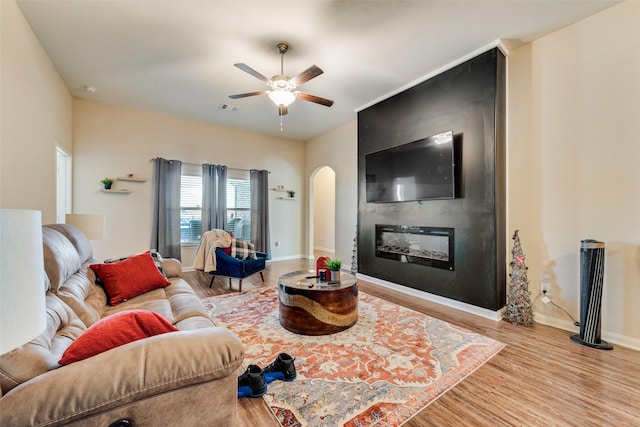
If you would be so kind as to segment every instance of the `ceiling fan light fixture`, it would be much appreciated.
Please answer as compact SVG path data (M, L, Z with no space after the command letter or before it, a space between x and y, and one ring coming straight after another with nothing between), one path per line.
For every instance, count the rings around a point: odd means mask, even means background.
M332 106L334 101L307 93L298 91L297 88L308 81L324 73L318 66L313 65L292 78L284 74L284 55L288 49L287 43L278 43L277 49L280 54L280 74L274 76L270 79L265 76L244 63L236 63L234 66L260 80L265 83L271 89L259 91L229 95L230 99L238 99L248 97L263 95L267 95L277 105L281 124L281 131L283 130L282 123L282 117L288 114L288 106L298 98L302 100L311 102L328 107Z
M290 105L296 98L295 94L290 91L282 90L271 90L268 95L271 100L277 105L286 107Z

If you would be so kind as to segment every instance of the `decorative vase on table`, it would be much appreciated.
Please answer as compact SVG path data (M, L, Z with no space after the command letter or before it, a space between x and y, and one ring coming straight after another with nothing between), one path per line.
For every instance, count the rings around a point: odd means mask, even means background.
M342 263L341 259L327 259L325 262L326 267L330 270L330 275L332 283L333 282L339 282L340 280L340 271Z
M320 256L316 261L316 276L321 280L319 281L323 281L320 276L322 271L324 271L325 277L325 282L327 277L330 277L330 271L326 265L326 261L330 259L331 258L324 256Z

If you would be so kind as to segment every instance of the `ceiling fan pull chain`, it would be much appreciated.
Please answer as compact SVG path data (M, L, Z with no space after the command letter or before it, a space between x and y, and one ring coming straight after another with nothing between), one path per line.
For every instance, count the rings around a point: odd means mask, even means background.
M284 116L280 115L280 131L283 132L283 117Z

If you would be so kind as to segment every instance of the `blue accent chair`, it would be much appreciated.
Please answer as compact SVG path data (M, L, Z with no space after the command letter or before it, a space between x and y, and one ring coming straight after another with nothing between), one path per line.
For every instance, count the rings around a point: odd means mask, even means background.
M231 279L235 278L239 279L239 293L242 289L242 279L251 275L259 272L263 282L264 280L262 272L266 266L266 261L267 253L256 251L257 259L246 259L242 260L228 255L220 248L216 248L216 271L209 272L212 276L210 284L210 289L216 276L223 276L229 278L229 285L231 289Z

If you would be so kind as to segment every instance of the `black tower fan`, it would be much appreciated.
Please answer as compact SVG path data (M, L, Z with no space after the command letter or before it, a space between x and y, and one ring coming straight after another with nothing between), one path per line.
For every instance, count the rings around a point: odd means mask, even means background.
M571 336L572 340L577 343L594 348L609 350L613 349L613 346L601 339L601 304L603 287L605 247L604 243L591 239L581 240L581 276L580 333Z

